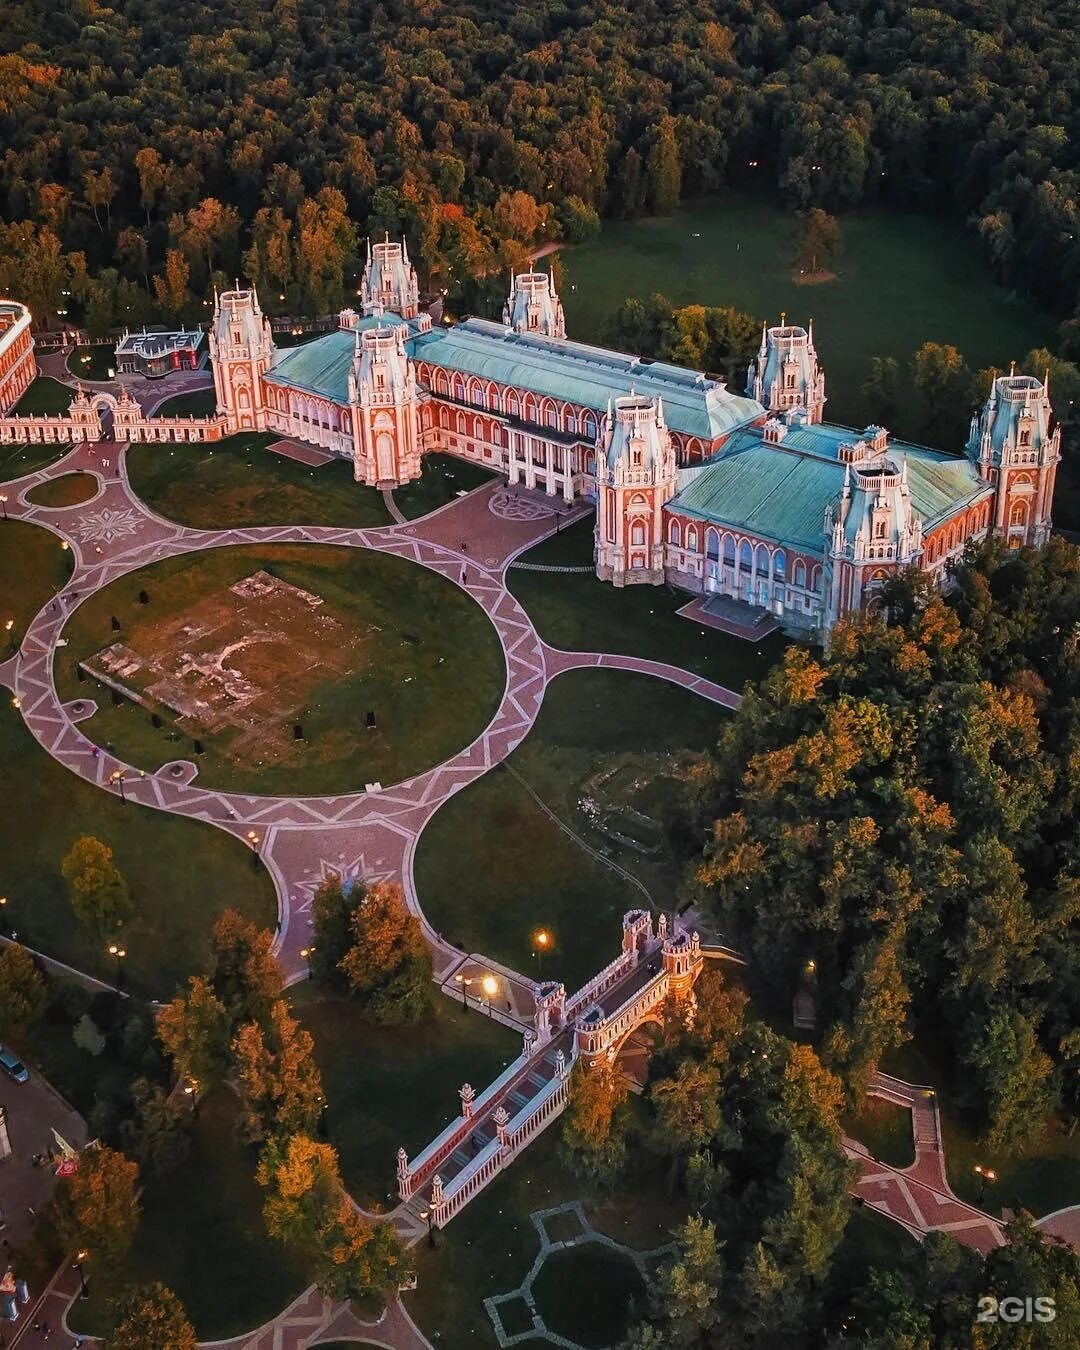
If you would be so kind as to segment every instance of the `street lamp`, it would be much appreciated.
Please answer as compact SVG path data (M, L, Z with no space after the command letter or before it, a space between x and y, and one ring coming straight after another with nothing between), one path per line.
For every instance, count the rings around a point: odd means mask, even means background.
M433 1207L420 1212L419 1218L427 1221L428 1229L428 1243L429 1247L434 1248L436 1244L434 1232L434 1218Z
M253 866L258 870L259 862L259 858L260 838L256 831L252 830L247 832L247 839L252 850L253 862Z
M124 770L116 770L110 776L110 782L115 784L118 790L120 799L122 803L126 804L126 799L124 787Z
M977 1203L981 1206L984 1200L987 1183L993 1183L997 1180L996 1173L993 1169L985 1168L979 1164L975 1164L973 1170L981 1177L980 1189Z
M542 973L542 959L544 952L548 950L552 944L552 938L551 933L544 929L540 929L534 934L533 939L534 948L538 961L538 971Z
M8 519L6 507L8 499L7 494L0 494L0 509L2 511L4 521Z
M6 932L7 923L6 914L6 908L8 901L7 896L0 896L0 931Z
M468 986L474 982L473 977L467 977L459 973L455 977L456 981L462 986L463 1006L468 1009Z
M481 980L481 986L487 1001L488 1012L490 1018L492 1015L492 1006L494 997L498 991L498 981L492 973L486 973Z
M81 1287L80 1294L80 1298L85 1299L89 1298L89 1292L83 1264L88 1259L89 1253L85 1250L80 1250L75 1254L74 1265L79 1274Z
M306 961L308 969L308 978L312 979L311 957L315 950L315 945L313 944L300 949L300 956Z
M112 956L116 959L117 966L116 987L118 994L122 987L124 978L123 973L123 961L127 954L125 949L116 943L111 943L108 948L108 954Z

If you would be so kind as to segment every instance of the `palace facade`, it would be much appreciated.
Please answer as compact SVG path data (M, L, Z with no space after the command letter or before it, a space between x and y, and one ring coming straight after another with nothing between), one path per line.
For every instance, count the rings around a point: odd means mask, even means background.
M294 438L351 461L357 482L390 488L418 478L424 454L438 450L480 463L515 483L573 502L583 498L596 504L595 557L597 576L616 585L667 583L693 593L744 602L815 638L826 639L840 616L873 608L885 581L900 569L918 566L940 585L969 542L993 534L1015 546L1043 544L1048 536L1061 430L1053 425L1047 381L1015 373L995 378L965 446L951 453L904 442L875 424L858 431L825 423L826 384L811 329L785 323L765 328L742 395L707 374L571 341L551 277L540 272L514 276L500 323L474 318L443 327L420 308L417 277L404 244L387 240L369 247L358 309L342 311L337 330L296 348L277 350L254 289L239 288L216 296L209 343L217 410L213 418L146 418L128 396L78 395L67 418L21 418L9 411L35 373L28 315L23 306L0 302L0 440L96 438L111 415L113 436L131 440L213 440L248 429Z
M345 310L338 331L297 348L277 352L253 290L237 290L217 297L210 347L219 407L231 430L265 430L311 443L352 461L357 482L393 486L416 479L425 452L457 454L569 502L583 497L596 502L595 555L597 575L617 585L670 583L690 592L721 595L765 609L790 627L826 636L841 615L870 608L889 575L914 564L944 585L949 564L971 542L993 532L1015 546L1043 543L1048 535L1061 432L1052 424L1047 382L1013 373L995 379L962 454L941 452L895 439L880 425L857 431L824 423L825 381L811 330L788 324L765 328L742 395L703 373L567 340L562 306L549 276L533 272L513 277L501 324L474 318L437 328L420 308L417 278L404 245L386 241L369 248L359 311Z

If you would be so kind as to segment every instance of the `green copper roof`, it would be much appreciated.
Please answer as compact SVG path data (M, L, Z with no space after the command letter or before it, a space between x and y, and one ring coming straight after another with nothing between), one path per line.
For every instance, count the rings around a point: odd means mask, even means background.
M266 378L269 382L318 394L340 404L348 404L348 377L351 369L355 343L353 331L337 330L325 336L293 348L278 350Z
M763 414L757 401L730 393L724 386L700 373L659 362L643 362L638 358L568 341L518 333L486 320L471 319L447 329L435 329L410 343L413 357L449 368L604 412L609 400L634 392L663 399L665 418L672 430L709 441L721 436Z
M728 440L720 454L705 464L680 471L679 489L669 508L716 523L742 529L771 541L820 552L824 546L823 521L826 506L840 495L846 470L838 455L840 445L859 439L859 433L831 425L791 426L780 445L766 445L760 427L741 429ZM927 530L991 491L968 460L890 439L887 458L898 467L906 463L911 505Z

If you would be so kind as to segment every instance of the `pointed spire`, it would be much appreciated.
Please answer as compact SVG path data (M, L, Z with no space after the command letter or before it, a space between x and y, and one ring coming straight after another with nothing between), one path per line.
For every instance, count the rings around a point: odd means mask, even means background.
M1045 371L1043 386L1043 396L1049 398L1050 368L1048 364Z
M811 317L808 322L808 347L812 352L814 347L813 328L813 318Z
M781 311L780 318L780 326L782 327L786 326L786 311Z
M846 462L845 467L843 488L842 495L844 499L849 498L851 493L851 469L850 462Z
M759 352L759 357L765 357L767 353L767 321L762 320L762 329L761 342Z
M368 265L370 266L371 260L371 240L369 235L366 240L366 260Z
M657 418L658 422L662 427L664 424L664 417L662 396L658 396L657 401Z
M1015 374L1015 370L1016 364L1015 359L1010 362L1010 377L1013 377Z
M407 267L409 262L407 248L407 238L403 232L402 239L402 250L403 262Z

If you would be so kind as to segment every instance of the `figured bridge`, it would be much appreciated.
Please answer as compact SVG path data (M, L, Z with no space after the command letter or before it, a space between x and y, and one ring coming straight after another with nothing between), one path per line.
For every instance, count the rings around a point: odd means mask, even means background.
M444 1226L564 1110L569 1098L571 1068L579 1058L587 1068L613 1063L627 1038L646 1022L661 1023L670 1005L688 1004L704 962L698 934L674 925L669 933L666 916L660 916L655 929L651 913L638 909L624 915L621 954L569 999L562 983L547 980L536 987L534 1029L525 1033L522 1053L479 1095L468 1083L460 1089L461 1114L411 1161L403 1148L397 1154L398 1191L404 1208L432 1228Z

